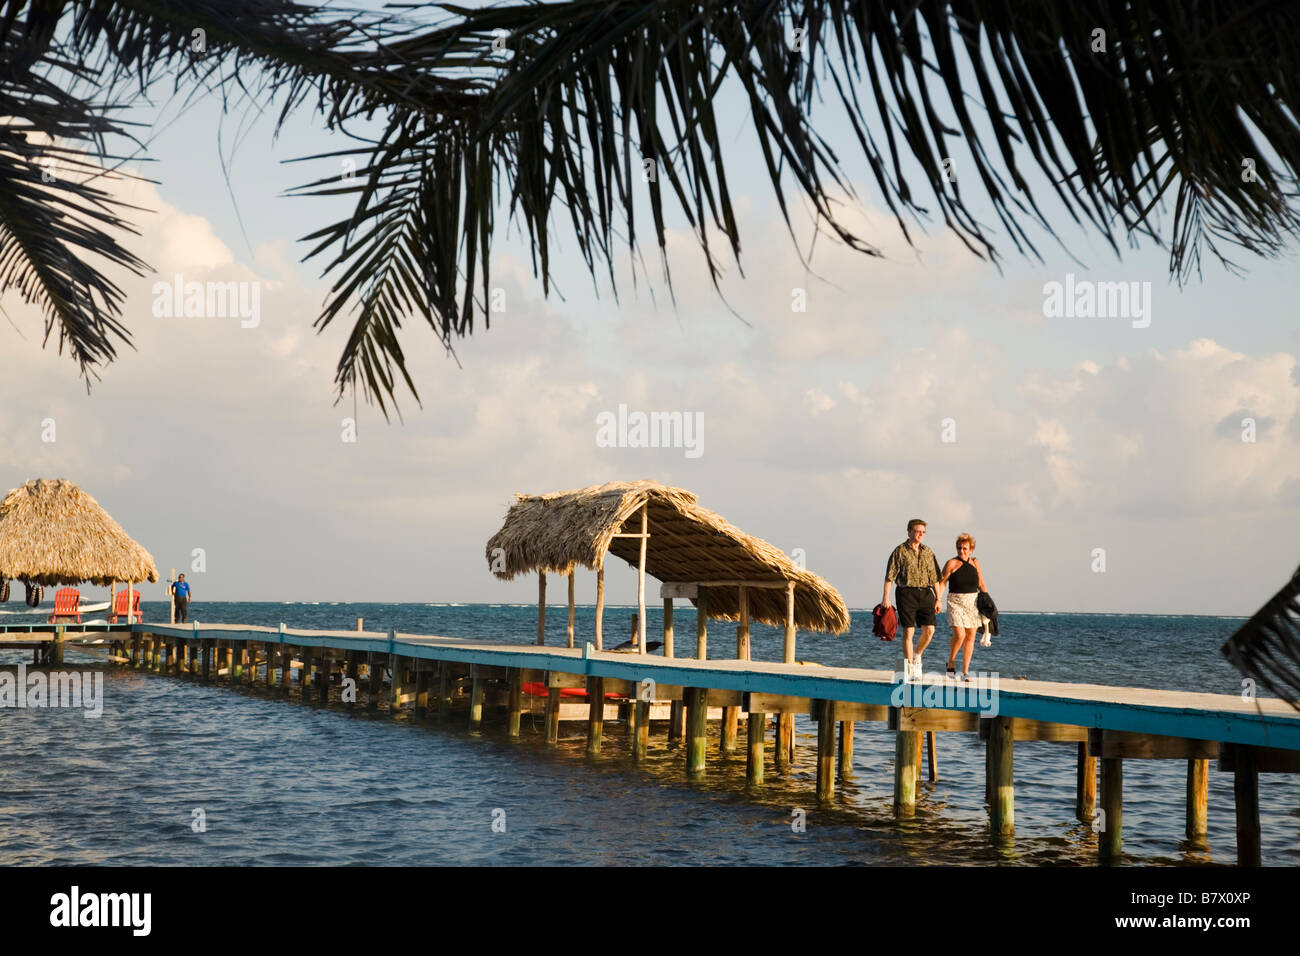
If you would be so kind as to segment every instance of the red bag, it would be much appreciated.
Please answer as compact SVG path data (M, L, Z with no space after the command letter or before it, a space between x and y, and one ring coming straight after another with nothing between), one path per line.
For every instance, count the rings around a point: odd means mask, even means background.
M898 622L896 610L892 607L887 608L882 604L877 604L873 610L873 634L885 641L893 641L897 632Z

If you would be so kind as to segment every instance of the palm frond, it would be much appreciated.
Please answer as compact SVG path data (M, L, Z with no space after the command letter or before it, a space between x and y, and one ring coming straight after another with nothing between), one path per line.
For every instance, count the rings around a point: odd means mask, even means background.
M1239 672L1251 678L1300 709L1300 567L1291 579L1224 644L1222 652Z

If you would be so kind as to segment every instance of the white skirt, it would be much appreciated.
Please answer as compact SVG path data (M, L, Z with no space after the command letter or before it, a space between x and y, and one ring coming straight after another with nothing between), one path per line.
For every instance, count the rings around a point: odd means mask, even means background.
M947 614L950 626L965 628L977 628L981 626L981 616L977 610L976 603L977 591L968 593L949 593L948 597Z

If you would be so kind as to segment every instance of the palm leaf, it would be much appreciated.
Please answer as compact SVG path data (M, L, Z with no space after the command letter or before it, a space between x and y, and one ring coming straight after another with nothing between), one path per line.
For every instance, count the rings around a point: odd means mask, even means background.
M1300 709L1300 567L1289 581L1224 644L1222 652L1239 672L1251 678Z

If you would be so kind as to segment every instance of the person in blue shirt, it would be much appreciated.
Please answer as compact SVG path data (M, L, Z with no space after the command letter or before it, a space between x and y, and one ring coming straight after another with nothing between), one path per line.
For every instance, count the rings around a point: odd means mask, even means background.
M171 588L174 599L175 621L180 624L186 621L191 592L190 586L185 580L185 575L181 572Z

